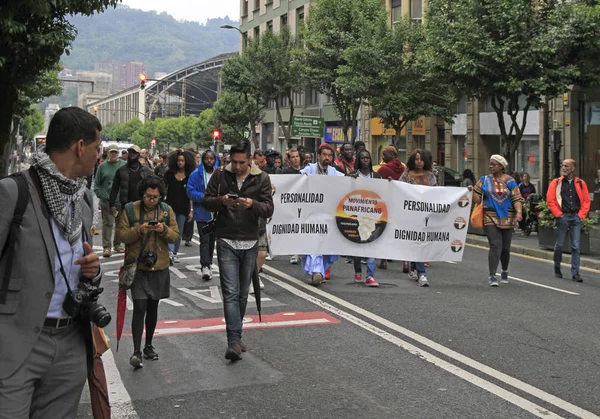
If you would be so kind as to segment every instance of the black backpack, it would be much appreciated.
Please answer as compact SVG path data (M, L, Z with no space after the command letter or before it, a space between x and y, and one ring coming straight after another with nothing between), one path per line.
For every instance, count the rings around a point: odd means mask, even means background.
M0 304L5 304L7 297L9 284L12 271L12 267L15 255L14 239L18 235L23 218L25 212L29 202L29 187L25 175L20 173L9 176L17 183L18 193L17 202L10 228L5 244L0 257L2 259L6 258L6 263L3 275L0 279Z

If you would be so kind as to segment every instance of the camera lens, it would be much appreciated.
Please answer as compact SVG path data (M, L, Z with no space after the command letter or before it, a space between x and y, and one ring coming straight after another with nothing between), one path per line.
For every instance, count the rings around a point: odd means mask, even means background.
M89 319L100 328L104 328L110 323L111 319L111 315L107 312L106 308L102 305L98 303L92 303L89 308Z

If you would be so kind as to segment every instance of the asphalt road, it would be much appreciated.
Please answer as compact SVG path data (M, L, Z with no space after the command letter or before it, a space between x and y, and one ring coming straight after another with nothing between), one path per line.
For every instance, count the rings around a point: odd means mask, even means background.
M116 353L115 320L105 329L113 349L103 357L108 373L114 418L473 418L598 417L600 413L600 311L600 272L582 272L585 282L578 284L566 279L554 279L551 263L520 257L511 258L510 284L490 289L486 279L487 251L468 246L462 263L432 262L428 272L430 288L420 288L401 272L402 263L389 263L389 269L375 271L381 287L375 290L353 282L353 267L342 259L332 268L332 280L318 288L307 285L301 266L290 266L288 257L278 256L264 268L263 324L257 324L255 304L250 304L244 338L249 350L240 362L232 363L224 359L226 343L218 278L204 283L199 274L198 246L182 247L180 261L171 271L171 298L160 303L158 331L153 343L160 355L160 361L145 361L142 369L135 371L127 363L133 351L130 335L124 336ZM102 260L105 273L103 302L112 313L116 313L117 273L122 255ZM82 398L79 417L92 417L86 389ZM128 334L132 311L128 310L125 330Z

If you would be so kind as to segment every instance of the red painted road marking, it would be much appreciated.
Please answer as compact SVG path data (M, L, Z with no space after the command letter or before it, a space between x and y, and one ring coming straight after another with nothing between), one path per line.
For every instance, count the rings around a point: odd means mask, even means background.
M306 326L341 323L339 320L324 312L283 312L285 313L267 314L262 316L262 322L259 322L258 315L247 315L244 319L244 329L255 329ZM210 332L221 332L225 331L225 321L223 317L216 318L187 320L173 320L159 321L156 328L155 336L164 336L180 334L188 334ZM131 334L123 334L127 336L131 336Z

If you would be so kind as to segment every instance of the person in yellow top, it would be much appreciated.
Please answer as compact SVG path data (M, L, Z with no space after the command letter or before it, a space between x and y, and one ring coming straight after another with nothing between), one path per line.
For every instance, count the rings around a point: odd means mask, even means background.
M119 237L127 247L126 254L126 259L137 258L138 262L137 268L131 291L134 308L132 323L132 331L134 347L134 351L129 363L136 369L143 366L142 361L141 340L145 324L146 330L146 339L142 357L156 361L159 357L151 343L157 322L159 300L170 296L169 250L168 244L179 242L180 234L175 215L171 207L161 201L166 191L163 181L155 175L148 175L139 183L138 192L142 200L126 204L121 216L119 226Z

